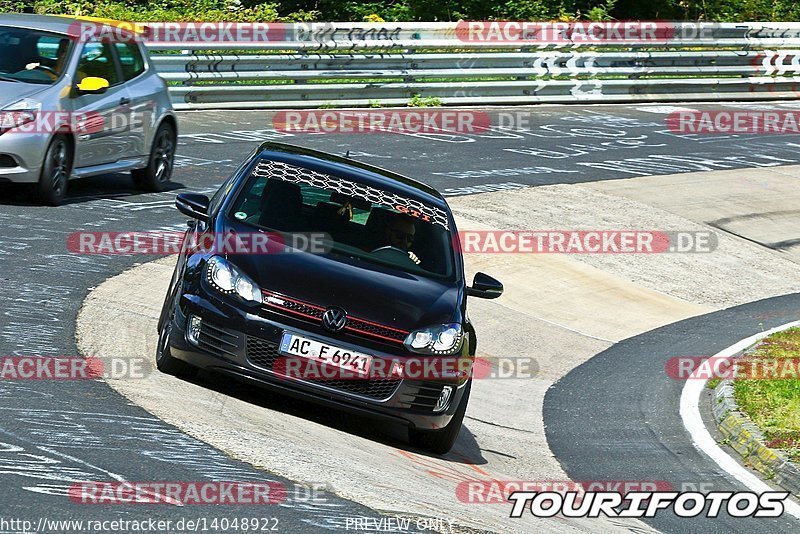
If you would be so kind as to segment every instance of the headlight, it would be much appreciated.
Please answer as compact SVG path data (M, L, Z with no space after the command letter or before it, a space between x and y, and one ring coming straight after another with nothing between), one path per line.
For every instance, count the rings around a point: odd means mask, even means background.
M213 256L208 262L206 266L206 277L210 284L216 289L224 294L235 295L250 303L258 304L262 304L262 296L260 287L231 263L218 256Z
M460 350L463 337L463 332L460 324L454 323L433 326L411 332L404 341L405 346L411 351L426 354L452 355Z
M37 114L41 108L41 103L30 99L23 99L7 106L0 111L0 133L16 128L36 120Z

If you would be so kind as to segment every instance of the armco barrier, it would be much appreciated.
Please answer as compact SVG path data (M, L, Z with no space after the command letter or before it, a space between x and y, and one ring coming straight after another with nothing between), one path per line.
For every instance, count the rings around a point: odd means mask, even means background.
M233 42L148 42L157 70L169 84L176 109L229 108L283 108L333 106L406 105L414 95L439 98L444 105L557 103L562 102L611 102L776 99L794 99L800 97L800 23L657 23L674 25L674 37L636 42L626 40L598 42L572 39L549 42L530 40L473 40L464 37L463 23L319 23L287 25L280 40L255 43Z

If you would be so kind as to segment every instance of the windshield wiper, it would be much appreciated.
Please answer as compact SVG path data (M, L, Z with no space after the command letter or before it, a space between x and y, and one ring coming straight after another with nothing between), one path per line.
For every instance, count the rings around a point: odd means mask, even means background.
M13 78L0 75L0 81L3 81L20 82L20 80Z

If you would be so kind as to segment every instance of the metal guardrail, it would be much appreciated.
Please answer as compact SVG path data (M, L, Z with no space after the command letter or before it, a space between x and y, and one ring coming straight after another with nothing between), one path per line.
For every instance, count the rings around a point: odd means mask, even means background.
M234 42L200 43L147 43L158 72L169 83L175 109L230 108L282 108L336 106L405 105L414 95L439 98L444 105L557 103L564 102L612 102L773 99L800 98L800 23L750 23L744 24L676 23L669 37L637 42L623 40L598 42L573 38L550 42L535 40L474 40L464 33L464 23L287 24L279 40L255 43Z

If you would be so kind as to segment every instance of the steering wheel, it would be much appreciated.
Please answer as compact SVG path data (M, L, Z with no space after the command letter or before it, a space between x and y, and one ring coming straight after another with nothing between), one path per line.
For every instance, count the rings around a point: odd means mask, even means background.
M408 252L400 248L392 246L385 246L374 249L371 253L380 257L388 261L391 261L397 263L405 263L410 266L416 266L416 264L409 256Z
M35 66L30 70L36 70L36 69L45 71L49 74L55 79L59 77L58 73L52 68L44 65L39 64Z

